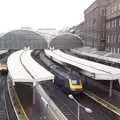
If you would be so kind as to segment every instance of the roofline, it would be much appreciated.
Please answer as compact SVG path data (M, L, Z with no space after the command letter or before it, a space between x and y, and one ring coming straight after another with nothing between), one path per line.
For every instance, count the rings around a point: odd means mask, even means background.
M89 6L89 7L85 9L84 13L86 13L89 8L96 3L96 0ZM96 5L96 7L97 7L97 6Z

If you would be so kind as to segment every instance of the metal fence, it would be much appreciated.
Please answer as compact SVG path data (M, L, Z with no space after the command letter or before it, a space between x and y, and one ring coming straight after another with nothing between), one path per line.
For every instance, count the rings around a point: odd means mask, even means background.
M41 85L38 85L36 89L36 103L40 110L40 117L41 115L40 120L68 120L65 116L55 104L52 100L47 94L43 88L42 89Z

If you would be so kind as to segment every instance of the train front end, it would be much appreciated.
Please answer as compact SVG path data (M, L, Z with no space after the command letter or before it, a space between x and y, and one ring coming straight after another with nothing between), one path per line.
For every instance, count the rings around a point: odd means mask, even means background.
M81 80L77 80L69 79L69 88L71 92L77 94L83 92L83 84Z

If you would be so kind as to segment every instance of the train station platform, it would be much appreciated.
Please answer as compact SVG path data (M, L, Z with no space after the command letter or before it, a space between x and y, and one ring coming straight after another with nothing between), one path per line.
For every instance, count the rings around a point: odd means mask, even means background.
M40 82L41 85L46 92L49 96L52 99L62 112L68 119L69 120L76 120L77 118L77 104L72 100L68 98L67 93L66 95L63 91L59 90L61 89L55 85L50 81L43 81L45 82ZM88 119L97 120L103 119L107 120L111 120L116 119L114 120L119 120L119 117L110 111L109 111L98 103L93 100L87 96L83 94L80 94L74 97L78 100L78 102L81 104L92 109L94 113L90 114L86 112L81 108L80 115L80 119L84 120Z
M112 85L114 80L119 80L120 78L120 69L110 66L99 63L92 61L77 57L73 55L71 55L61 51L62 50L45 50L45 53L47 56L60 64L61 64L65 65L63 64L72 65L70 66L78 68L80 73L91 78L95 80L108 81L110 81L109 94L109 96L112 96Z
M23 105L26 109L27 113L31 119L29 120L36 120L40 117L36 108L35 109L36 94L35 90L37 85L38 85L40 81L52 80L54 79L54 75L47 70L39 64L32 58L31 53L33 51L29 50L20 50L16 52L15 52L9 56L7 62L9 74L8 73L9 81L14 89L15 86L17 91L18 92L22 95L21 99L26 96L24 93L28 94L31 94L32 97L31 102L32 100L33 104L30 104L26 101L29 100L30 102L29 95L27 95L28 97L24 99L24 101L21 100ZM31 86L31 90L32 92L30 93L28 89L28 92L27 89L25 87L21 89L17 88L21 85L20 84L27 85L27 86ZM19 86L16 85L18 85L19 83ZM37 119L36 118L37 116Z
M39 64L31 57L31 52L33 51L29 50L27 51L21 50L16 52L15 52L8 57L8 61L7 62L9 74L12 78L12 81L15 82L26 82L35 83L41 81L47 80L51 80L54 79L54 75L49 72L49 71L44 68Z
M29 120L39 120L40 116L40 112L39 109L36 104L32 104L32 99L33 95L32 97L33 91L33 90L32 86L31 86L24 84L17 83L15 86L15 89L17 94L24 109L24 110L29 118Z
M105 51L99 51L95 48L87 47L83 47L81 48L71 49L70 51L75 54L82 56L91 57L95 59L104 60L102 61L111 62L112 64L119 63L120 65L120 54L116 53L109 52Z
M109 92L109 86L105 85L108 83L106 81L98 82L99 81L89 80L87 82L87 86L86 90L90 92L87 92L92 96L96 98L97 100L97 97L99 101L100 100L103 102L107 103L109 106L111 103L112 108L114 108L119 109L119 113L120 111L120 92L113 89L112 92L112 96L110 97L108 96ZM104 82L104 84L102 83Z
M53 60L57 62L58 61L64 64L65 63L73 66L79 68L81 73L86 75L90 77L95 79L96 80L115 80L120 78L120 69L113 67L102 64L87 60L81 58L65 53L60 50L45 50L45 54L49 57L53 59Z

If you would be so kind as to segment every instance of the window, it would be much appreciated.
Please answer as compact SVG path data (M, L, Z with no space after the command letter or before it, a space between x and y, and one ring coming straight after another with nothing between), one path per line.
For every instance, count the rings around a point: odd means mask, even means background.
M114 28L114 19L112 22L112 28Z
M111 13L113 13L113 7L111 7Z
M120 18L119 20L119 27L120 25Z
M120 10L120 3L118 6Z
M116 29L116 22L118 21L114 20L114 26Z
M120 53L120 49L119 48L117 49L118 53Z
M109 45L110 42L110 36L108 34L108 38L107 41Z
M108 22L108 29L110 29L110 22Z
M117 10L117 6L115 4L114 9L115 12Z

